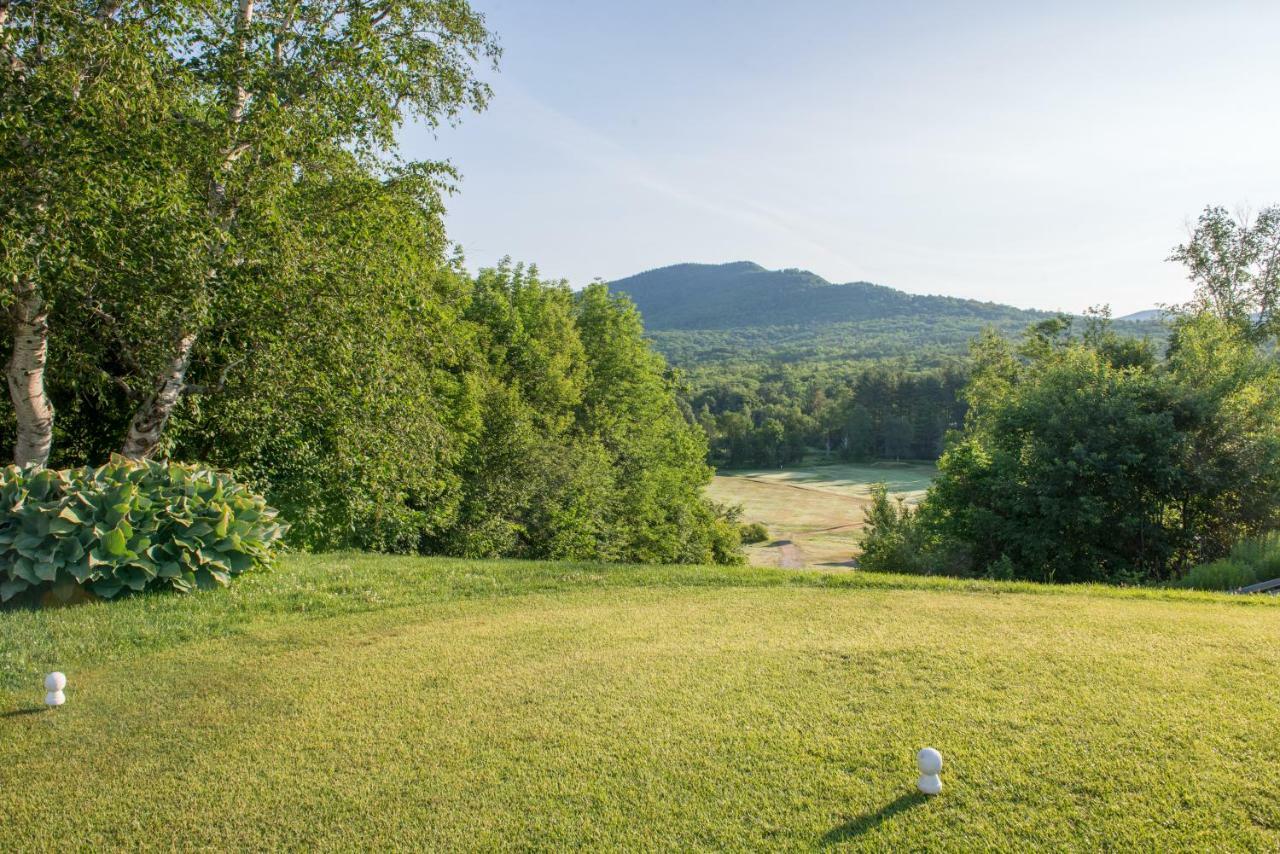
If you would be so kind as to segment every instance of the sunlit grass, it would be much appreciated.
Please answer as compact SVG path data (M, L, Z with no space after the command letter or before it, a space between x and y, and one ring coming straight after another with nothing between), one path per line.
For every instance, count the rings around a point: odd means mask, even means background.
M55 611L0 613L0 778L5 794L0 851L59 847L549 849L984 848L1274 850L1280 843L1280 809L1269 769L1280 765L1280 608L1275 600L1172 591L1064 588L844 573L400 559L337 555L292 558L277 572L248 577L230 590L187 597L157 596ZM912 794L914 751L927 743L945 754L944 793L932 801ZM68 673L67 706L38 712L40 673L57 667Z
M707 492L714 501L743 507L743 521L765 523L774 540L783 539L797 543L809 565L848 563L857 551L872 484L884 481L891 492L914 504L919 501L938 470L928 463L879 463L865 464L812 462L782 469L749 469L719 472ZM778 550L767 545L747 549L752 562L767 565L776 564Z

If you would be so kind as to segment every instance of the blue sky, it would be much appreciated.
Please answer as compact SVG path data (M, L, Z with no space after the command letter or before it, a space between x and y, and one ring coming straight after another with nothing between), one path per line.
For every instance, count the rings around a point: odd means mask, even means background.
M1204 204L1250 209L1280 202L1280 2L947 3L765 2L607 2L472 0L498 34L505 50L489 110L436 133L410 126L401 135L406 157L451 159L464 177L449 205L449 229L474 269L510 254L576 286L681 261L753 260L768 267L803 267L834 281L868 280L914 292L951 294L1050 309L1077 310L1107 302L1120 314L1188 296L1180 269L1163 261Z

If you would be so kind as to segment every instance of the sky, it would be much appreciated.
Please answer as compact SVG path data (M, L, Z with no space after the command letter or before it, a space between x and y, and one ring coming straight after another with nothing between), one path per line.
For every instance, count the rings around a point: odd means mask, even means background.
M870 281L917 293L937 293L1068 312L1108 303L1117 315L1187 299L1191 290L1179 268L1165 260L1206 204L1247 212L1280 202L1280 2L911 2L847 2L472 0L504 47L499 70L482 72L495 91L488 110L436 131L412 124L400 134L404 157L450 160L463 177L448 205L448 229L474 270L510 255L576 287L675 263L751 260L769 268L804 267L834 282Z

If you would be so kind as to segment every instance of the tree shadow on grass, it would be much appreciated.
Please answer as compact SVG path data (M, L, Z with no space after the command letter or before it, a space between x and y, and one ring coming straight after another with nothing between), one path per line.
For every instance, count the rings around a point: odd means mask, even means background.
M897 814L911 809L927 801L927 796L919 792L913 792L904 794L877 810L849 820L829 830L819 841L819 846L826 847L854 839L872 830L885 821Z

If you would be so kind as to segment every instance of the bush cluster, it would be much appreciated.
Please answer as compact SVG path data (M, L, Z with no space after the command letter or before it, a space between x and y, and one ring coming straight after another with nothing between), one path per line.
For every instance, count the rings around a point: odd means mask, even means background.
M877 496L869 509L862 564L871 568L1057 582L1176 583L1190 567L1208 564L1199 575L1222 574L1214 586L1240 586L1223 575L1230 567L1210 563L1226 556L1234 544L1280 525L1280 364L1241 327L1207 314L1178 317L1163 360L1149 344L1120 338L1102 319L1090 320L1082 335L1073 334L1069 317L1037 324L1017 345L991 333L975 344L972 377L963 394L969 406L963 430L953 434L939 464L939 476L915 512Z
M871 503L864 509L865 525L858 564L861 569L870 571L927 574L942 573L944 568L937 563L938 551L928 540L928 531L919 523L918 514L906 505L902 497L890 497L886 483L875 483L870 488Z
M136 462L115 456L105 465L64 470L6 467L0 477L0 601L41 586L78 584L107 599L121 592L165 587L184 592L201 587L226 586L234 575L270 562L286 529L263 499L227 474L194 465L150 461Z
M741 525L740 532L741 542L745 544L753 544L767 541L769 538L769 533L767 528L763 523L757 522Z
M1233 590L1263 581L1280 578L1280 532L1271 532L1260 536L1247 538L1235 545L1227 556L1214 561L1193 567L1177 584L1181 587L1205 590Z

